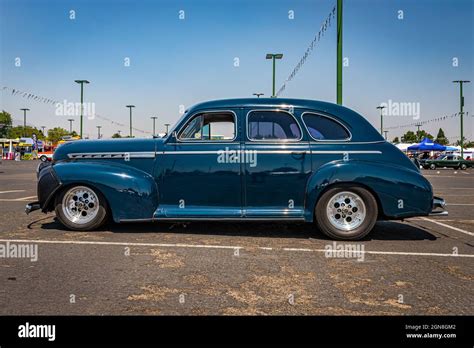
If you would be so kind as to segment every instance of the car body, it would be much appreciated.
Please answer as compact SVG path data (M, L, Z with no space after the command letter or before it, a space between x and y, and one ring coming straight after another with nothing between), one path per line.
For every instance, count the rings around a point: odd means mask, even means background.
M37 157L43 162L45 162L52 161L53 155L53 151L41 151L40 153L39 151Z
M41 164L38 173L38 201L27 205L27 212L40 208L44 212L55 210L59 219L66 227L76 230L96 229L109 215L115 222L158 221L228 220L237 221L287 221L316 222L320 230L335 239L360 239L370 232L377 220L430 215L435 207L444 215L444 200L433 197L432 186L415 165L399 150L387 141L359 114L340 105L312 100L261 98L257 99L233 99L205 102L191 107L165 137L149 139L84 140L66 143L56 149L52 164Z
M422 160L421 164L422 164L423 168L428 169L445 168L443 167L465 170L473 166L474 164L472 161L467 160L460 156L456 155L449 154L447 155L442 155L435 159L428 159Z

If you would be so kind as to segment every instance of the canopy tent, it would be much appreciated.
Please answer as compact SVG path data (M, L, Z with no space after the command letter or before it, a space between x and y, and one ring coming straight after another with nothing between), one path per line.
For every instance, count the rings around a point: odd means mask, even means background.
M446 146L441 145L428 138L425 138L418 144L410 146L407 150L410 151L444 151L446 150Z

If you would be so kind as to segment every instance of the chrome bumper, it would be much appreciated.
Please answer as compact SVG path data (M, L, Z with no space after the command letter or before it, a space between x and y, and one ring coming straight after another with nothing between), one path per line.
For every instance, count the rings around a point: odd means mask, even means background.
M437 196L433 197L432 210L430 214L428 215L433 216L446 216L448 215L448 211L446 209L446 204L444 199L439 197L435 197Z
M25 208L25 213L28 214L32 212L33 211L38 210L42 207L40 207L40 203L36 201L37 202L28 203Z

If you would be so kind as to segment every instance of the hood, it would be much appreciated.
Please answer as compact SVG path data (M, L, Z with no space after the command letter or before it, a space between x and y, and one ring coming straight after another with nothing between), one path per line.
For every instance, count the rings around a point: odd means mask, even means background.
M158 143L162 142L162 139L113 139L109 140L82 140L67 142L59 146L55 151L53 157L54 162L71 159L68 155L73 154L102 153L106 154L111 153L148 152L155 152Z

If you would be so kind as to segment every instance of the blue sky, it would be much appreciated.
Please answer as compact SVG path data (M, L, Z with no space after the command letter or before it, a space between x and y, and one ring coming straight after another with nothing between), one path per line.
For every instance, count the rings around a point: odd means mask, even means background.
M72 81L86 78L92 82L85 89L85 101L94 102L97 113L120 123L128 124L127 104L135 104L134 127L150 131L152 123L149 116L158 116L158 129L162 132L164 123L174 123L179 117L179 105L189 106L204 100L250 96L256 91L271 96L271 62L264 59L267 52L282 52L285 58L277 63L277 89L296 65L320 27L322 21L332 9L337 0L200 1L102 0L0 0L0 73L1 87L14 88L57 100L79 101L79 86ZM451 81L457 79L473 80L473 0L344 0L344 57L349 58L349 66L344 68L344 104L364 115L374 126L379 127L378 104L389 101L420 103L420 121L458 112L459 106L459 90ZM334 22L297 75L288 85L282 97L307 98L334 102L336 97L336 34ZM0 107L12 113L15 120L23 120L19 108L29 107L28 123L49 128L56 126L68 127L67 116L56 116L54 106L12 95L8 90L2 90ZM127 134L128 129L97 118L85 121L85 133L95 138L97 125L103 125L102 132L108 136L120 129ZM438 123L430 123L425 128L434 134L441 125L450 140L458 136L458 118ZM415 122L408 116L387 116L385 122L387 127ZM465 86L466 111L473 115L473 88L469 85ZM474 138L473 117L466 119L466 137ZM390 130L389 138L402 134L407 128ZM179 10L185 10L185 20L179 20ZM16 57L21 57L21 67L14 66ZM130 57L130 67L123 66L125 57ZM70 9L75 11L76 20L69 19ZM458 67L451 65L454 57L458 59ZM294 11L294 19L287 18L290 10ZM233 61L237 56L240 64L236 68ZM398 10L403 10L403 19L398 18ZM73 128L79 129L78 116Z

